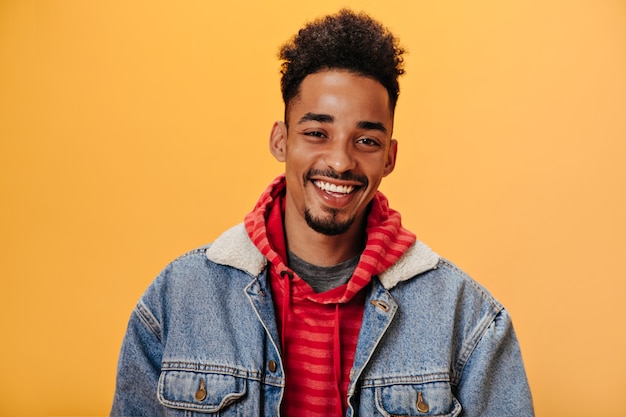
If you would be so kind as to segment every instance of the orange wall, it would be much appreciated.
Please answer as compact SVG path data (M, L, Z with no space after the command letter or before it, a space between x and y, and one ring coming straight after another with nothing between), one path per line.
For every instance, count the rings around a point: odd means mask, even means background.
M0 5L0 293L0 415L13 417L107 415L113 391L116 360L127 319L139 295L163 266L180 253L214 239L225 228L241 220L268 182L283 168L269 156L267 140L272 121L282 117L276 49L307 20L346 5L371 12L397 33L409 50L394 134L400 141L398 166L382 188L419 237L488 286L513 314L526 362L539 417L626 416L620 401L626 388L625 330L626 172L626 5L622 0L440 1L238 1L215 7L208 1L163 1L1 0Z

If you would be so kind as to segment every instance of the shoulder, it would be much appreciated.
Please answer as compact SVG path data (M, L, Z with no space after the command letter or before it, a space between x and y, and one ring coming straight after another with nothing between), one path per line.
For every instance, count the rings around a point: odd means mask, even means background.
M390 291L400 308L406 313L407 317L420 317L430 323L437 322L440 329L447 329L463 339L471 339L479 336L504 310L503 306L486 288L454 264L446 259L441 258L435 267L399 284Z
M243 224L238 224L225 231L213 242L196 248L177 257L164 268L157 279L166 279L178 278L182 276L188 279L208 274L215 270L221 272L233 268L247 275L258 276L264 269L267 262L249 238Z
M494 311L498 311L502 309L501 303L490 293L488 289L468 274L453 263L445 258L441 258L439 263L433 271L432 275L435 281L438 281L447 288L453 292L458 292L465 299L480 301L489 305Z
M464 271L450 261L437 255L436 261L429 264L427 268L401 280L392 293L400 295L408 293L418 292L420 299L426 298L438 300L440 302L444 300L451 302L485 303L494 310L499 310L503 307L491 294L486 288ZM390 270L385 272L389 274Z
M256 255L248 248L243 248L235 243L242 241L243 237L238 229L234 228L227 231L212 243L204 245L189 251L177 257L165 266L149 286L142 296L142 302L151 306L157 306L165 302L179 302L184 304L201 296L205 298L211 294L232 292L236 291L241 292L250 281L264 270L251 261ZM237 255L231 254L228 259L229 248L238 247ZM235 265L232 259L239 261L240 265ZM232 240L233 235L237 235L237 239ZM257 274L252 274L250 270L255 270Z

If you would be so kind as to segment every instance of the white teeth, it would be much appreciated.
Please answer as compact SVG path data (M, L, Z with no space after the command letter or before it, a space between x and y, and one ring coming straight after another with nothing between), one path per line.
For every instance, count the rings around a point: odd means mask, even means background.
M337 193L344 194L348 194L354 190L355 186L345 186L333 184L328 182L320 181L315 181L314 184L320 189L327 192Z

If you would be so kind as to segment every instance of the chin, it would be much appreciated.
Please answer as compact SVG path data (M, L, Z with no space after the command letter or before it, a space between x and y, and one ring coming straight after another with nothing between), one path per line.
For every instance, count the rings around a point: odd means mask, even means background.
M307 208L305 211L305 219L309 227L319 233L328 236L335 236L340 235L348 231L354 222L355 217L351 217L345 220L337 219L337 210L331 210L332 212L322 218L313 215Z

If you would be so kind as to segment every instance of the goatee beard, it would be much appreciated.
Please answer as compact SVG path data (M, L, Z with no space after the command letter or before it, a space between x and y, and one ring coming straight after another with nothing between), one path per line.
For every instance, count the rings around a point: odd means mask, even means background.
M324 218L314 217L311 213L309 209L305 209L305 219L309 227L321 234L328 236L334 236L342 234L346 232L354 222L355 216L351 217L345 221L341 222L337 220L337 215L339 210L331 208L324 208L330 215L330 217Z
M336 219L341 210L325 206L324 210L330 215L327 217L314 217L308 208L304 213L306 222L310 228L317 232L327 236L335 236L347 232L355 220L355 215L342 222ZM323 170L315 169L311 169L303 175L303 185L310 181L312 183L311 177L318 176L349 181L358 181L363 189L368 186L368 177L355 174L350 171L339 173L332 169Z

